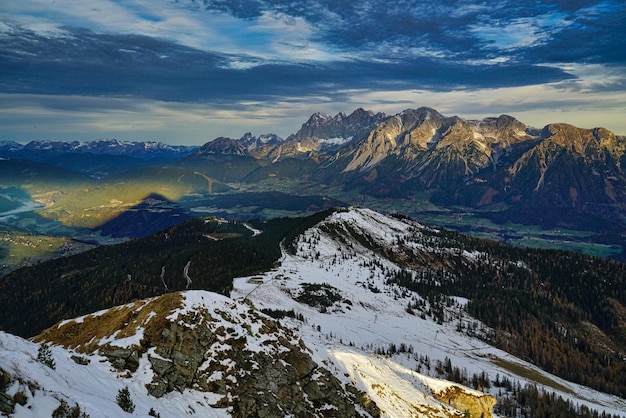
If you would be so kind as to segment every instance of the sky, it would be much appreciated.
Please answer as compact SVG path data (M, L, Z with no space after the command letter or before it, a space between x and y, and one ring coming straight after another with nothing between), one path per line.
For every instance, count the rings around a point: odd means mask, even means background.
M529 126L540 127L559 121L585 128L604 127L626 136L626 0L394 0L80 0L9 0L0 2L0 140L87 140L103 138L161 141L172 144L203 144L219 136L239 138L247 131L257 135L273 132L283 137L296 132L313 112L333 114L362 108L391 115L413 107L430 106L445 115L476 119L508 113Z

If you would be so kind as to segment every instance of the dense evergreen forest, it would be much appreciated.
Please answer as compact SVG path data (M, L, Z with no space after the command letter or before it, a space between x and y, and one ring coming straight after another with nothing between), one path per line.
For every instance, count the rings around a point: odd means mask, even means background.
M280 242L293 240L296 236L325 218L331 212L327 211L303 218L281 218L263 222L254 220L248 223L263 232L255 236L243 223L198 219L178 225L146 238L133 240L114 246L106 246L69 257L57 259L20 269L0 278L0 329L24 337L31 337L62 319L71 318L131 301L181 289L202 289L228 294L234 277L268 270L280 256ZM185 269L191 282L185 278Z
M468 298L467 311L492 329L479 335L495 345L552 373L574 382L626 398L626 263L564 251L509 247L498 243L440 230L421 239L436 247L446 249L438 253L435 261L431 255L408 255L403 252L386 254L409 269L392 275L389 281L417 292L430 302L431 311L444 312L436 306L445 302L445 296L452 295ZM422 306L416 304L408 308L419 311ZM475 260L467 256L468 252L477 256Z

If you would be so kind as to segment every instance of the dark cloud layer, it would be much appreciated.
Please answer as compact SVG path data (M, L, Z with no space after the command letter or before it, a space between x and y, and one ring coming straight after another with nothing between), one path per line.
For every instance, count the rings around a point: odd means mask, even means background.
M485 110L502 104L493 102L498 89L543 85L544 90L527 89L523 94L534 95L539 91L547 97L510 98L508 111L554 103L565 108L568 100L576 106L597 109L612 106L622 110L626 98L626 3L622 0L401 0L186 0L155 0L147 11L147 2L121 2L105 0L67 11L57 10L52 2L48 10L39 12L40 3L25 0L23 9L0 4L0 96L5 105L14 99L16 117L28 117L29 99L34 108L80 113L84 106L107 106L99 101L85 103L81 98L137 99L144 107L128 110L140 114L152 99L176 107L208 104L211 109L244 110L249 120L253 109L275 106L282 109L296 103L354 104L356 98L368 97L371 103L409 103L417 92L438 93L449 105L452 92L469 101L464 108L475 110L474 91L481 91ZM116 25L101 16L94 17L91 10L99 6L103 13L120 12L122 23ZM591 94L596 102L604 94L614 94L607 102L582 105L583 98L570 95ZM68 100L45 100L47 96L64 97ZM114 105L130 106L129 102L119 100Z
M441 58L417 57L380 62L359 60L309 63L271 62L242 69L231 68L229 64L232 60L247 58L203 51L144 36L99 34L87 30L66 28L70 33L63 37L46 37L27 30L16 30L3 44L0 54L0 91L7 93L20 93L58 95L130 96L169 101L217 102L233 99L247 99L262 100L277 96L333 95L345 90L358 89L428 89L442 91L453 89L518 86L564 80L571 76L559 69L534 66L526 63L487 65L468 65Z
M438 50L456 59L487 59L502 53L471 30L476 25L503 27L520 19L539 19L544 21L552 16L559 16L569 25L555 23L555 27L543 28L551 33L543 43L507 51L507 55L514 60L541 62L557 62L561 59L590 61L598 63L624 62L626 53L626 27L623 23L626 13L626 3L619 0L600 1L596 0L510 1L505 0L489 2L458 0L398 0L391 2L384 0L370 0L358 2L347 0L309 0L305 1L279 0L234 1L228 0L203 0L203 8L224 11L240 18L257 18L265 12L277 12L296 17L301 17L315 25L318 30L318 39L345 49L391 45L401 48L418 46ZM389 48L385 48L385 53L389 55Z

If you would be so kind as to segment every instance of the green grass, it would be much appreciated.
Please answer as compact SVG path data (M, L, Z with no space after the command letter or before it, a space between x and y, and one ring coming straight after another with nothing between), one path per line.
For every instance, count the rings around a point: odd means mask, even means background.
M61 248L69 239L65 237L56 237L41 235L35 235L6 231L0 232L0 252L3 256L1 261L0 270L1 275L7 273L21 266L53 256L53 254L58 254Z

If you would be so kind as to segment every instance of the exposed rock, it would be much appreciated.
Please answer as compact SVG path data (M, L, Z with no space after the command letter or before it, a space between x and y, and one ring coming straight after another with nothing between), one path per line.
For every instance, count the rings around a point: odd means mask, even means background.
M15 405L15 400L10 396L5 393L6 387L10 384L11 380L10 376L7 372L0 368L0 413L8 415L12 413L14 409Z
M4 391L4 389L8 386L11 381L11 377L10 376L7 372L2 369L0 369L0 392Z
M311 116L308 121L304 123L299 131L287 139L293 139L299 142L307 138L312 139L320 139L324 140L328 139L339 138L347 140L364 135L386 117L384 113L376 113L359 108L349 115L341 112L333 117L323 113L316 113Z
M91 361L87 358L81 356L73 355L72 354L71 359L76 363L82 365L88 365L90 362Z
M139 366L139 355L136 349L123 348L112 346L105 346L99 351L103 356L107 357L114 367L121 370L126 369L134 372Z
M492 417L493 409L497 401L493 396L485 394L482 395L469 393L460 387L458 386L451 386L442 392L434 394L435 397L441 401L450 405L460 411L465 411L473 418L488 418Z
M4 392L11 382L11 376L6 372L0 368L0 413L8 415L13 413L13 409L15 408L15 400Z
M236 322L243 320L223 311L210 312L200 309L170 320L157 329L147 328L146 339L154 349L155 355L148 355L154 374L153 382L148 385L148 392L157 398L173 390L182 391L187 388L195 388L225 396L213 406L233 408L233 417L262 416L289 416L316 417L315 411L324 410L325 416L347 417L360 416L353 405L360 404L374 416L378 416L377 408L366 396L355 389L348 390L327 370L318 366L303 349L301 342L271 319L262 316L247 307L243 325L230 327L216 326L224 320ZM261 338L267 349L259 351L251 350L248 345L249 338ZM254 332L257 327L260 334Z
M297 133L289 136L286 140L265 154L266 158L274 162L290 158L312 158L317 161L319 153L336 149L352 140L357 140L363 137L380 122L386 118L386 114L367 111L360 108L348 115L342 112L332 117L323 113L315 113L305 122Z
M17 391L13 397L13 401L17 404L21 405L22 406L26 405L26 404L28 400L27 396L21 391Z
M15 402L12 397L3 392L0 392L0 413L9 415L13 413L15 405Z
M155 396L161 396L165 393L175 390L181 391L194 385L199 366L204 362L207 348L214 340L213 332L205 326L191 327L183 326L171 321L166 328L147 331L147 335L158 356L149 356L155 375L152 383L149 387L149 392ZM188 323L193 323L194 318L187 318Z
M366 410L369 416L378 416L379 412L374 402L355 388L343 384L327 370L313 361L302 341L291 331L247 304L238 302L207 292L194 292L192 301L187 302L186 297L191 293L169 293L162 296L114 308L104 313L85 316L79 321L67 321L48 330L36 338L41 341L50 341L87 353L99 352L117 369L135 371L141 362L148 361L154 373L153 380L147 386L148 394L160 398L169 392L190 389L211 392L222 397L212 406L232 409L234 417L261 416L294 416L361 417ZM130 342L128 346L117 346L112 343L99 345L93 341L110 341L113 334L122 340L140 333L139 344Z

